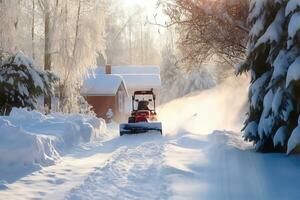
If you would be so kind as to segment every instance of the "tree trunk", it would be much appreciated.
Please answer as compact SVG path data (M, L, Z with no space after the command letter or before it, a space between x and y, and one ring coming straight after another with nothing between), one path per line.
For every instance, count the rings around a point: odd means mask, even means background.
M130 16L129 27L129 59L130 63L128 64L132 64L132 19Z
M73 49L72 55L73 57L73 61L76 59L75 58L76 50L78 41L79 33L79 23L80 19L81 7L81 0L78 0L78 6L77 13L76 26L75 35L75 39ZM72 64L72 68L75 63L74 62Z
M49 2L46 0L45 3L45 20L44 33L45 37L44 50L44 70L46 70L50 71L51 69L51 58L50 45L51 41L50 34L50 13ZM46 113L49 113L51 109L51 96L48 95L44 97L44 104Z
M141 55L141 64L144 64L144 50L143 41L144 43L143 36L143 23L141 23L141 28L140 33L141 31L140 35L141 33L141 53L140 51Z
M31 30L32 34L32 57L34 61L35 58L35 40L34 42L35 38L35 0L32 0L32 26Z

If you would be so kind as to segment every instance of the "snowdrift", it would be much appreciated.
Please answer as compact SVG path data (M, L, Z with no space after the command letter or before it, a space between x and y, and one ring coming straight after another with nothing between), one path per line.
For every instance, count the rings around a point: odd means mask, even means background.
M47 166L55 163L55 162L63 154L65 150L82 142L89 142L95 140L100 137L102 133L106 130L105 120L93 117L78 115L66 115L58 114L44 115L36 111L28 111L24 109L18 109L14 108L9 116L0 116L0 167L7 165L9 166L18 165L22 166L27 165L34 165Z

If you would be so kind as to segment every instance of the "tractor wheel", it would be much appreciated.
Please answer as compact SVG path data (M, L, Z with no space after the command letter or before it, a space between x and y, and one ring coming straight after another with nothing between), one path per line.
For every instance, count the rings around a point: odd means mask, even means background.
M128 119L128 123L135 123L135 117L129 117Z

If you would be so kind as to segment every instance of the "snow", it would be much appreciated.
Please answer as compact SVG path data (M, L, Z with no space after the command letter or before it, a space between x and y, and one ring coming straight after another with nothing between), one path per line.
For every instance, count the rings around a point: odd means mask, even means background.
M300 125L299 127L300 123L300 117L298 117L298 125L292 132L290 137L288 141L288 147L287 154L289 154L300 145Z
M272 90L269 90L265 96L264 99L263 103L264 109L262 115L261 113L261 118L258 127L258 133L261 139L263 139L265 135L267 136L271 134L273 129L275 120L274 121L274 116L269 113L271 113L272 103L274 96L274 94Z
M273 139L273 142L275 147L279 145L284 146L285 143L288 138L287 136L288 132L288 128L285 126L283 126L279 128L276 133Z
M300 0L289 0L286 6L285 13L286 17L287 16L289 15L300 7Z
M151 74L124 74L122 76L128 89L132 90L139 89L150 89L148 88L159 89L161 86L161 80L159 75Z
M45 87L43 82L39 74L37 74L36 69L34 71L32 68L28 68L28 70L31 76L34 81L34 85L37 87L41 88L41 90L44 90L44 86Z
M37 73L40 72L31 59L26 56L23 52L19 51L13 56L9 59L3 62L3 65L7 64L11 64L19 66L22 65L27 66L27 69L31 77L34 81L34 83L35 87L39 87L42 90L44 90L44 84L41 78L41 75ZM22 72L21 73L14 70L11 70L7 72L11 74L18 74L18 75L23 77L28 80L29 78L27 75Z
M32 60L26 56L25 56L23 52L20 51L18 52L13 56L15 57L11 57L11 59L4 61L3 64L8 64L10 63L18 66L22 65L26 66L30 66L30 67L34 66L33 61L34 60Z
M93 117L77 115L71 115L53 114L46 116L36 111L28 111L24 109L19 109L13 108L9 116L0 116L0 169L11 167L19 173L25 166L33 168L36 167L48 166L56 163L66 151L66 150L83 142L90 142L100 138L105 131L105 125L104 120ZM2 170L0 173L0 179L7 176ZM14 178L10 177L9 180Z
M249 35L251 35L251 37L258 37L261 32L263 31L264 25L264 21L262 20L257 20L250 31Z
M144 89L149 89L151 88L158 89L161 87L160 68L157 66L152 66L142 65L140 66L112 66L112 75L120 75L123 79L126 86L129 90ZM101 74L105 74L105 67L98 67L93 73L97 76Z
M272 105L272 112L276 115L280 114L279 113L280 107L282 101L283 95L283 91L280 87L276 92L275 94L271 105Z
M300 57L298 57L290 66L287 73L286 83L286 87L288 87L292 81L296 81L300 79L300 67L299 69L300 63Z
M13 125L8 121L0 118L0 130L1 128L0 136L1 140L0 141L0 162L2 166L4 165L8 166L13 165L18 165L22 166L23 165L38 164L45 165L54 164L54 161L59 158L59 154L51 143L51 138L44 137L35 135L28 132L19 127Z
M290 20L288 27L288 31L289 37L293 39L299 30L300 28L300 12L297 12L293 14Z
M25 96L29 96L29 91L28 90L24 85L18 84L18 89L21 95Z
M282 26L284 22L284 9L281 9L277 14L275 19L272 23L268 28L264 34L260 37L256 43L254 48L256 48L260 46L262 44L264 44L268 42L270 43L274 42L278 43L280 39L281 35L283 31ZM258 27L254 26L253 28L255 29ZM255 22L258 23L260 22ZM253 31L256 32L258 31ZM261 28L260 26L259 28Z
M300 129L299 124L293 131L288 141L288 147L287 154L290 154L298 145L299 147L300 141Z
M252 0L250 3L250 10L251 12L249 13L248 20L250 21L254 20L254 19L259 17L263 10L264 5L266 2L266 0Z
M247 141L249 139L247 138L252 138L257 137L258 130L258 126L256 122L253 121L249 123L246 127L244 133L245 131L244 136Z
M122 84L124 85L124 88L126 88L122 77L118 75L94 74L96 75L91 75L85 79L81 89L81 94L85 96L88 95L99 95L103 96L107 95L108 96L115 95Z
M266 72L253 83L250 88L251 96L251 100L250 102L252 107L257 108L255 107L259 105L259 102L262 102L265 94L262 92L264 92L263 88L267 86L266 85L268 81L270 76L270 72Z
M290 115L293 111L294 110L294 106L290 99L286 101L286 108L287 109L283 110L283 114L282 118L285 122L286 121L289 119Z
M298 55L299 54L299 50L296 46L288 51L282 49L276 58L273 63L274 70L272 75L272 79L271 83L272 83L280 78L285 76L287 72L289 66L295 59Z
M244 107L247 95L247 78L238 81L234 79L212 89L177 99L160 107L158 112L164 127L164 135L153 134L130 135L118 137L118 126L114 123L108 124L108 134L94 143L82 144L61 159L57 164L34 171L29 171L10 183L0 180L0 196L4 199L46 199L90 200L97 199L105 200L116 199L132 200L139 199L222 199L239 200L266 199L279 200L283 199L298 200L300 196L299 192L300 178L299 170L300 158L297 154L288 157L283 154L261 154L254 152L252 144L244 141L239 130L242 122L241 113L245 112ZM35 119L40 123L50 118L33 112L29 118L18 114L18 121L23 121L27 118ZM77 117L71 117L71 121L75 121L83 118ZM64 117L56 114L55 120L59 119ZM255 123L251 129L255 128ZM279 142L282 137L278 137Z

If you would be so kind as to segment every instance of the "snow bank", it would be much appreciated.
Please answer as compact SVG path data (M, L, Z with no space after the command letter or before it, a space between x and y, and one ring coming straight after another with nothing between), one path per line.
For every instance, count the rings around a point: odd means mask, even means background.
M40 163L46 165L53 164L55 159L59 158L59 154L54 147L50 138L48 138L32 134L23 130L23 129L12 124L8 120L0 119L0 130L1 128L0 135L0 162L2 166L4 164L9 165L19 163L21 163L25 165L33 163Z
M93 117L78 115L66 115L58 114L44 115L36 111L28 111L24 109L18 109L14 108L9 116L0 116L0 166L9 165L20 165L20 166L37 164L43 166L51 165L57 160L66 149L83 142L89 142L97 139L104 132L106 128L104 120Z

